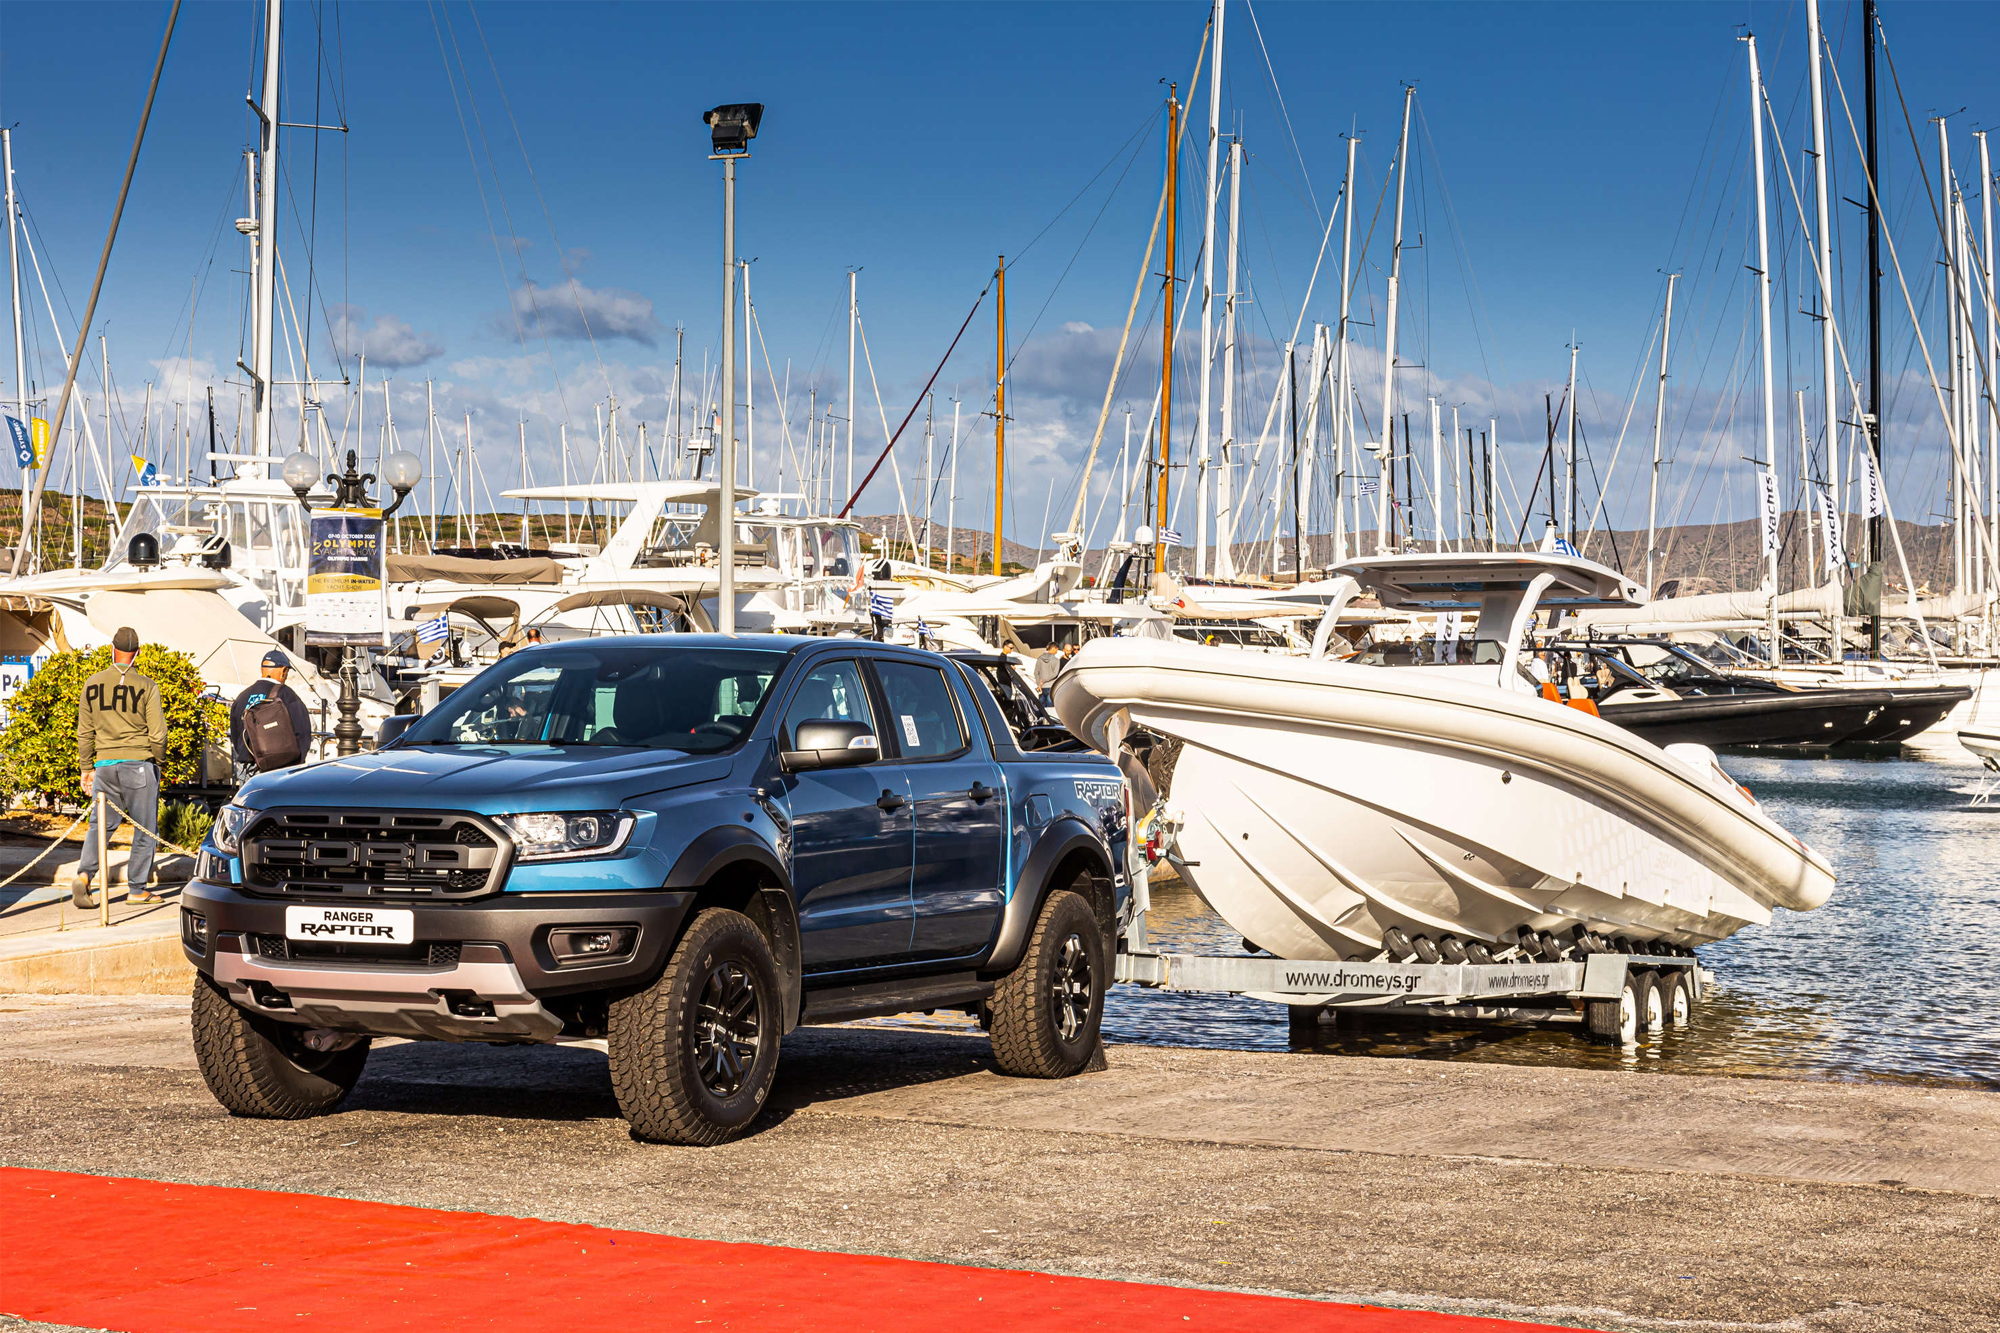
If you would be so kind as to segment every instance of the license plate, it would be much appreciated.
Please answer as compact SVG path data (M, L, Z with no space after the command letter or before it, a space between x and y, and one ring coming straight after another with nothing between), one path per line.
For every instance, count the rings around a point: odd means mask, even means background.
M414 914L411 910L351 907L287 906L286 911L286 936L289 940L350 943L408 944L414 941Z

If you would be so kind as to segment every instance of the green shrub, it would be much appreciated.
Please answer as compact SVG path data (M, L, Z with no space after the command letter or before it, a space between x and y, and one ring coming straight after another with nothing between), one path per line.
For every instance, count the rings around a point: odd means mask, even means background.
M4 728L0 728L1 762L8 787L18 796L31 793L43 807L83 805L75 736L78 704L84 680L113 663L109 646L90 652L72 651L53 656L6 703ZM224 702L200 698L205 686L188 656L153 644L143 644L135 665L159 685L168 728L167 757L160 779L163 786L197 781L204 742L227 743L228 707Z
M177 801L168 801L161 804L157 831L166 841L191 849L199 849L213 822L213 816L206 806L198 803Z

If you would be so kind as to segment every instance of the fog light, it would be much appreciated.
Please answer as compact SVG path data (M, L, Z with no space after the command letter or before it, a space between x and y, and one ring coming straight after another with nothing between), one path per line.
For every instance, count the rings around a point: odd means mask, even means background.
M552 928L548 937L549 948L557 963L602 962L629 955L636 944L637 928L628 926Z
M183 936L184 942L191 948L205 955L207 951L208 937L208 924L204 915L183 909L182 914Z

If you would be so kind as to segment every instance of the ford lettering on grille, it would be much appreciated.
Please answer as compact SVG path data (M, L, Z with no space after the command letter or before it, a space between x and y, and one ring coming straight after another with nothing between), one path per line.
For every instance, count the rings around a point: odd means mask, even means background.
M383 811L328 812L279 809L261 814L244 833L244 856L247 886L269 892L356 895L380 897L468 897L498 890L510 858L511 846L482 820L459 812Z

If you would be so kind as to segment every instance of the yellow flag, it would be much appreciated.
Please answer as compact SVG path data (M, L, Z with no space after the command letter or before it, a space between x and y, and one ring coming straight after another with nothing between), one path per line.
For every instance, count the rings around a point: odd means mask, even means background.
M37 467L46 467L50 445L51 427L45 419L31 418L31 440Z

